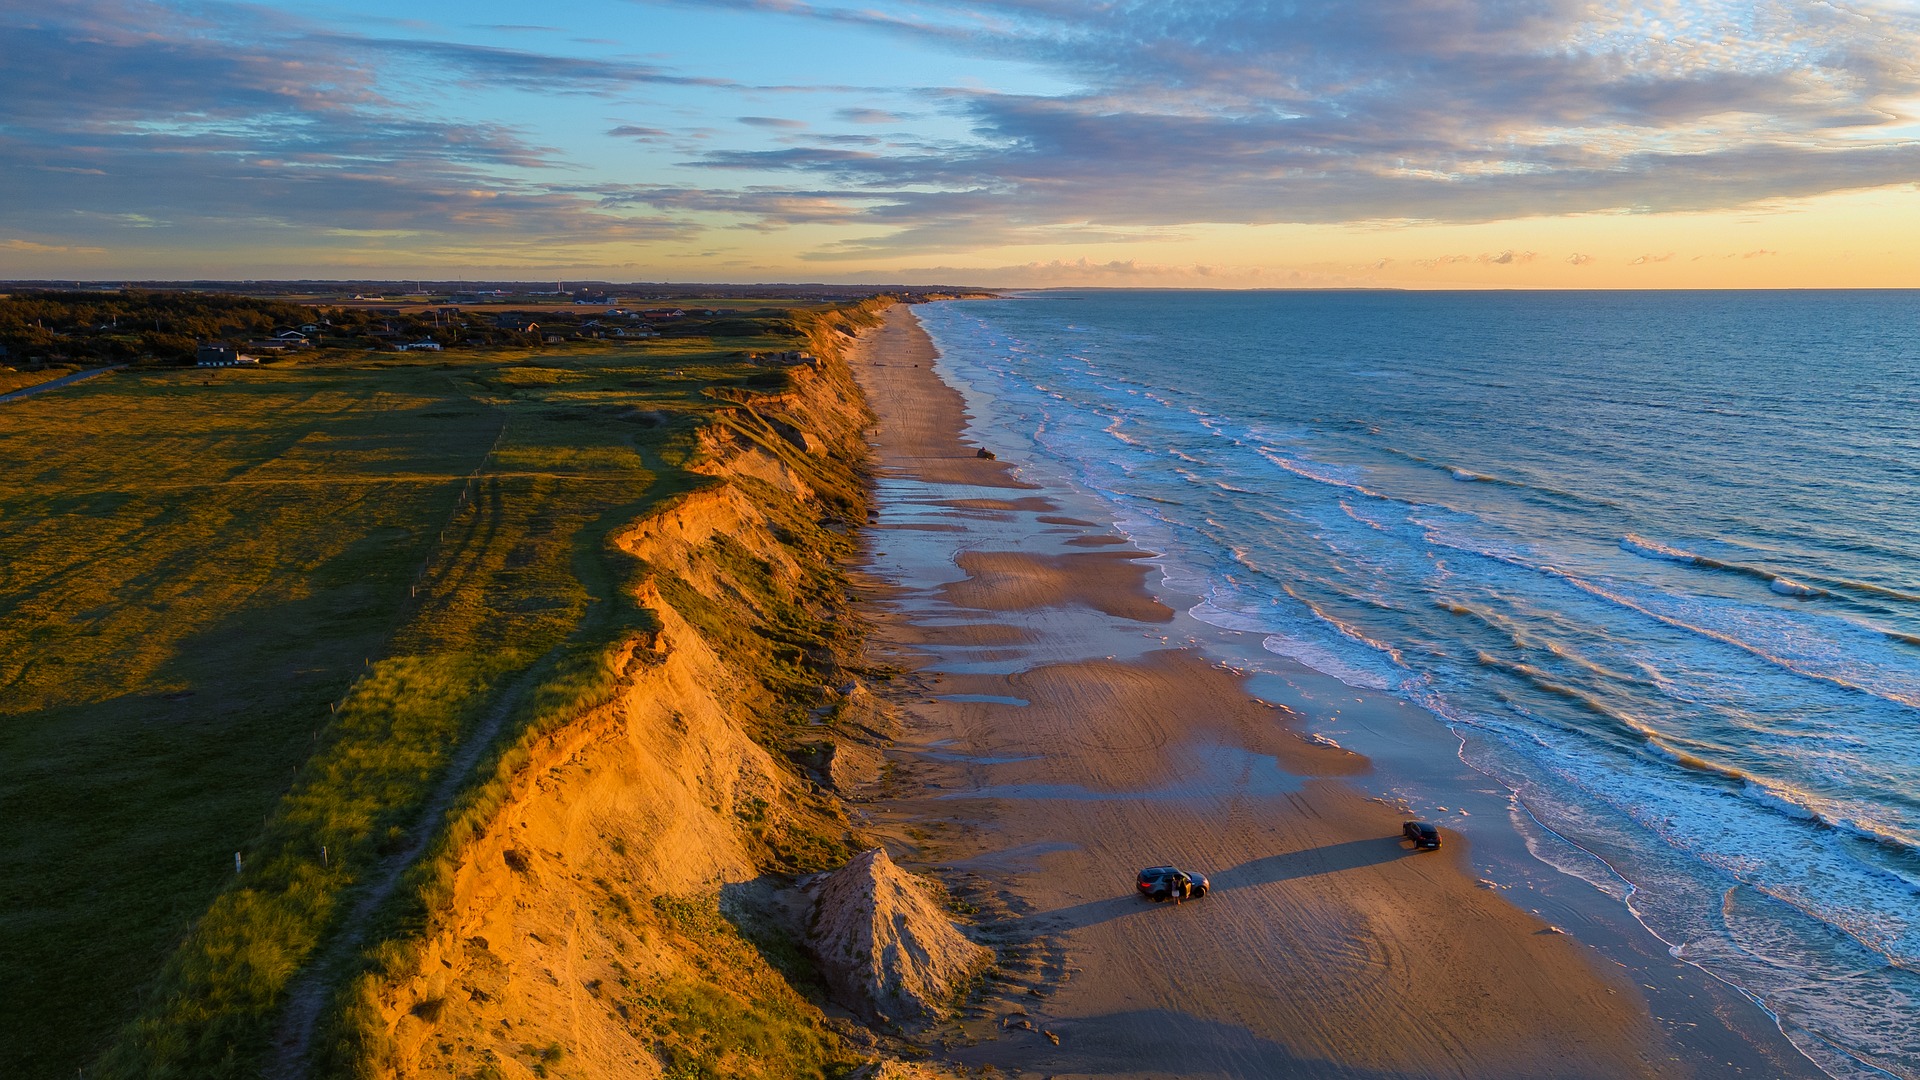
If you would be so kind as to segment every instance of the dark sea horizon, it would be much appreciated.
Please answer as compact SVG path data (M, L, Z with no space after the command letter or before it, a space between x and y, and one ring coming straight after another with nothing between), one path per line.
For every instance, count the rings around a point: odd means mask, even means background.
M916 310L942 352L941 371L969 398L976 434L1034 476L1096 496L1204 623L1256 640L1277 669L1295 662L1353 686L1407 700L1462 737L1462 760L1519 793L1521 810L1568 842L1536 854L1615 898L1685 960L1738 987L1769 1011L1806 1054L1832 1075L1920 1077L1920 513L1920 293L1905 291L1493 292L1056 290L1001 299L925 304Z

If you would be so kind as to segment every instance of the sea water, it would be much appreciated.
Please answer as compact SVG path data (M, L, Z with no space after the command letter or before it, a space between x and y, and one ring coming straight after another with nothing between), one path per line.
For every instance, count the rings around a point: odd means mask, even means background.
M1027 470L1096 494L1206 623L1255 636L1267 653L1418 704L1462 736L1467 762L1519 792L1525 816L1567 840L1535 850L1614 895L1676 953L1753 996L1809 1056L1833 1075L1920 1077L1920 325L1920 294L1900 292L1678 293L1088 292L926 305L917 310L976 414L977 435Z

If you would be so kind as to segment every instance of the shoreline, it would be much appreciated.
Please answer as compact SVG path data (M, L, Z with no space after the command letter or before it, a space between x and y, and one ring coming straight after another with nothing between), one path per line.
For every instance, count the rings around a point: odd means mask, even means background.
M876 646L908 670L894 794L863 808L904 864L938 870L1008 959L1004 982L965 1018L931 1035L943 1057L1018 1075L1822 1076L1744 996L1673 958L1617 901L1536 861L1513 826L1493 823L1506 797L1457 758L1457 740L1429 719L1409 755L1375 762L1309 737L1328 722L1371 733L1368 744L1406 743L1412 706L1308 672L1248 680L1234 672L1225 634L1187 618L1139 551L1083 495L1034 485L968 444L966 402L935 371L933 344L904 305L853 348L852 368L881 421L875 446L877 519L869 524L866 569L882 598L872 610ZM1412 855L1397 840L1402 811L1381 797L1380 781L1475 807L1465 836L1443 815L1446 849ZM1216 895L1189 907L1155 907L1130 895L1132 870L1172 859L1212 875ZM1002 1028L1017 1008L1037 1029Z

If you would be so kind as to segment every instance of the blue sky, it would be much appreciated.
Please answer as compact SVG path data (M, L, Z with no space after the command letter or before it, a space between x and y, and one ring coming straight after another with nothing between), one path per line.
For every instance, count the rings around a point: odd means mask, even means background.
M294 4L0 1L0 276L590 276L629 280L935 280L1014 284L1920 284L1920 266L1888 236L1920 222L1920 24L1910 3L1589 3L1570 0L1382 0L1361 4L990 1L963 5L770 0Z

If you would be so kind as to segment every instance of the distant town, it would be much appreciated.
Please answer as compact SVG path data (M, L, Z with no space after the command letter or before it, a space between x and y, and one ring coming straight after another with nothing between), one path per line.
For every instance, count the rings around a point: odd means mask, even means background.
M0 366L20 371L82 368L105 364L173 364L218 367L249 366L326 350L427 352L495 346L563 346L573 342L637 342L664 337L748 337L765 331L769 309L891 295L909 302L986 294L974 288L912 286L868 287L814 284L773 285L474 282L263 282L249 281L130 282L0 281Z

